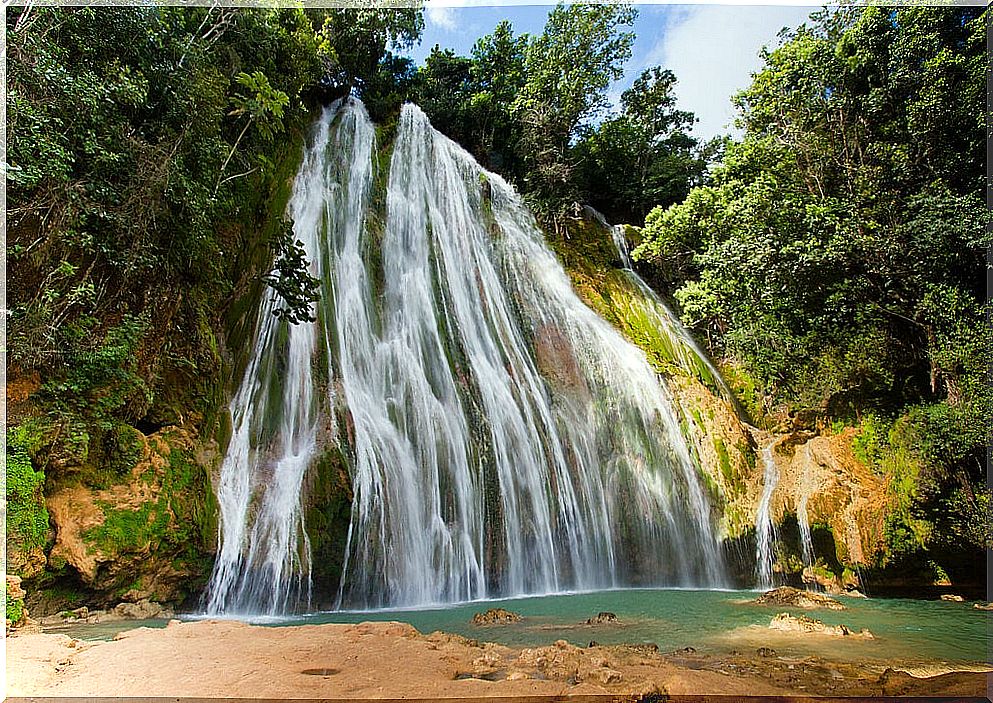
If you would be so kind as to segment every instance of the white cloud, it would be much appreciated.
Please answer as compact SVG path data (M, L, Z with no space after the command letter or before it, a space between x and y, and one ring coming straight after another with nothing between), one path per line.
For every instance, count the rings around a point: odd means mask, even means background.
M794 27L806 20L812 8L804 7L698 5L682 7L678 13L672 12L656 43L648 53L643 66L659 65L673 70L678 80L676 91L679 108L694 112L698 120L693 133L704 140L719 134L734 132L732 123L735 117L731 96L750 84L751 74L761 67L759 52L763 45L774 46L778 43L777 34L784 26Z
M449 6L442 6L429 2L426 6L426 20L447 31L455 31L458 27L454 9Z

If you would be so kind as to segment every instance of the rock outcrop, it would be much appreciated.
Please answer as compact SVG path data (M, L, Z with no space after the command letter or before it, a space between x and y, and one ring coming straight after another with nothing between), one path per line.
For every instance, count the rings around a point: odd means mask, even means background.
M594 617L586 620L584 624L591 625L609 624L616 623L618 620L616 614L609 612L600 612Z
M867 628L856 632L844 625L829 625L817 620L802 615L794 616L788 613L780 613L774 617L770 623L769 628L773 630L842 637L852 637L866 639L874 639L872 634Z
M520 622L522 618L519 614L500 608L492 608L481 613L477 613L472 617L471 624L479 626Z
M845 605L823 594L809 592L786 586L771 590L758 597L754 602L763 605L789 606L812 609L820 608L836 610L845 610Z

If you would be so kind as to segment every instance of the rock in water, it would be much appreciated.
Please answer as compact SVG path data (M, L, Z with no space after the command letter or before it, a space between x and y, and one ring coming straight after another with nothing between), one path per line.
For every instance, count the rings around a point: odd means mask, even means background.
M522 617L518 614L501 608L492 608L484 612L475 614L471 620L471 624L476 625L487 625L512 623L521 621Z
M618 619L615 613L609 612L600 612L597 616L586 620L584 624L590 625L594 625L610 623L616 623Z
M955 594L944 594L940 597L942 601L959 602L965 602L965 597Z
M866 639L874 639L872 633L866 629L856 632L844 625L829 625L817 620L802 615L794 616L788 613L780 613L774 617L768 628L781 631L820 634L834 636L848 636Z
M988 611L993 611L993 602L989 603L990 604L975 603L973 607L976 609Z
M846 606L831 598L822 594L805 591L788 586L784 586L766 592L754 601L758 604L782 606L791 606L805 608L823 608L835 610L844 610Z

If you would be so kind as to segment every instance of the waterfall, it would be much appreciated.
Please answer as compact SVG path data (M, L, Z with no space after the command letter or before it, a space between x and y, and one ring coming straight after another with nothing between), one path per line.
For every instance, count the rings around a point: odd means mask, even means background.
M815 560L814 555L811 532L807 510L808 495L804 494L797 503L797 518L799 529L802 561L805 568L813 565Z
M773 455L773 448L771 444L762 449L761 453L764 465L763 476L763 490L757 512L755 525L756 535L756 572L759 588L769 588L773 586L773 549L777 536L771 513L771 501L778 479L778 472Z
M800 495L796 508L801 550L802 563L805 569L814 565L816 559L813 548L811 531L807 507L809 497L815 489L811 484L811 480L808 473L804 473L802 482L798 488ZM812 465L811 446L809 442L804 446L808 461ZM812 588L819 590L819 585L814 583Z
M303 243L323 291L315 322L292 326L273 319L271 297L262 304L252 357L231 407L235 425L217 489L221 510L221 549L209 589L208 612L278 611L305 606L309 588L309 542L303 519L307 469L334 441L348 459L353 495L338 607L406 606L532 593L638 585L722 585L725 574L712 507L681 431L671 395L642 353L580 301L519 196L501 177L485 171L460 147L436 131L416 105L401 110L387 173L378 174L375 130L360 102L350 100L325 112L311 136L290 202L295 234ZM336 407L347 422L333 423Z

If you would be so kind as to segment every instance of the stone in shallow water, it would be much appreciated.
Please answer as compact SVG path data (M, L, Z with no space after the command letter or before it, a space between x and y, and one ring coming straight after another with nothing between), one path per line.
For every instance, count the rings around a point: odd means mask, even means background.
M601 612L596 616L585 621L585 624L589 625L593 625L611 623L616 623L618 619L615 613L609 612Z
M844 625L829 625L822 622L802 615L794 616L788 613L780 613L773 618L769 625L770 629L790 632L813 633L835 636L849 636L867 639L874 639L872 633L866 629L856 632Z
M784 586L767 592L757 598L754 602L758 604L784 606L791 606L805 608L823 608L835 610L844 610L846 606L831 598L822 594L805 591L788 586Z
M487 625L512 623L521 621L522 617L518 614L501 608L491 608L484 612L475 614L470 622L474 625Z

